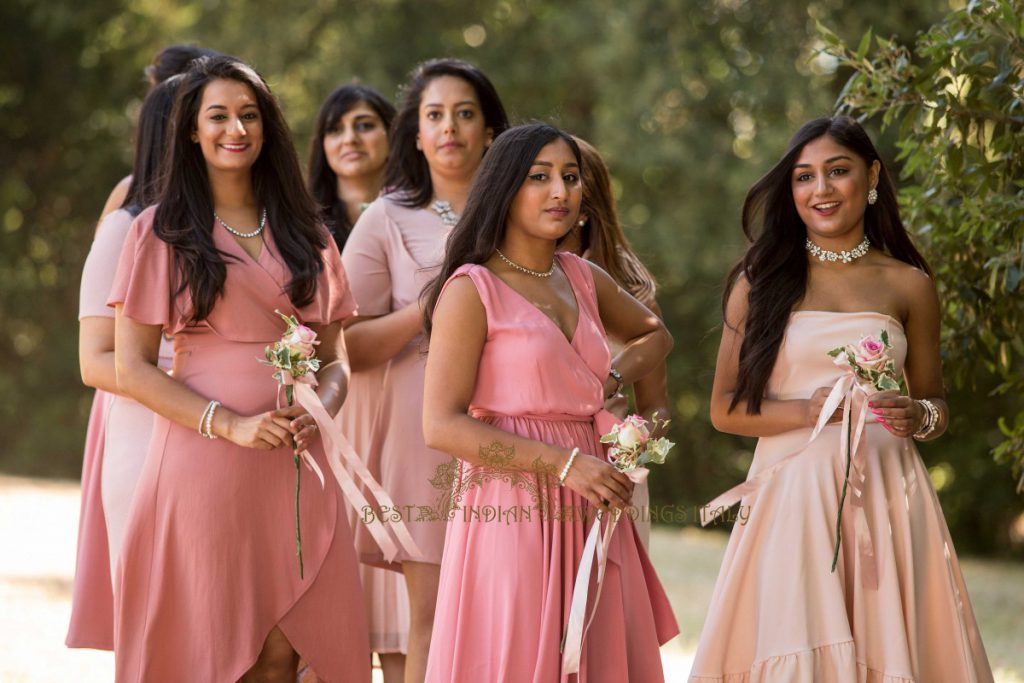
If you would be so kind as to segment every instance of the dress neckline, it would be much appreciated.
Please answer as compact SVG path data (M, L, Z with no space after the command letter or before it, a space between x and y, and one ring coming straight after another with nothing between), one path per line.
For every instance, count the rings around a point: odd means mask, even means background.
M580 296L573 278L564 264L560 253L556 253L555 257L559 267L569 282L576 307L577 315L575 326L572 332L571 336L567 336L559 324L523 295L484 265L479 263L481 268L535 312L549 323L563 340L571 346L574 346L581 327L581 319L584 314Z
M904 326L902 322L890 314L874 311L838 311L816 310L797 310L791 312L791 316L800 315L813 315L817 314L824 315L871 315L885 318L899 326L901 330L905 332Z

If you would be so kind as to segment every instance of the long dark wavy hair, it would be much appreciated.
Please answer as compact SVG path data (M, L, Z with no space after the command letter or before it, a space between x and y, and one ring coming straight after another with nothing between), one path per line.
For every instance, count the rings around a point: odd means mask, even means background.
M277 248L292 276L285 290L296 308L308 304L314 297L317 277L324 268L320 251L327 246L328 234L321 226L315 203L304 185L298 160L289 130L279 105L261 76L251 67L231 56L196 59L182 82L172 115L172 128L165 160L164 181L154 219L154 233L173 248L176 270L180 279L177 294L189 290L192 306L190 323L206 319L223 290L226 276L226 260L236 258L217 249L213 240L214 209L206 162L199 144L190 138L196 129L203 92L210 82L220 79L234 80L249 86L253 91L263 124L263 145L251 171L254 192L266 211Z
M746 277L750 287L744 335L739 356L738 379L730 410L745 400L748 414L759 414L767 384L775 364L791 312L804 296L808 278L808 256L805 248L806 228L797 211L792 194L792 171L804 147L809 143L826 135L861 158L869 167L876 159L881 165L877 186L878 198L876 204L867 206L864 219L865 233L873 247L931 274L931 269L913 244L900 218L894 185L870 138L858 122L846 116L817 118L803 125L792 138L784 155L748 192L742 211L742 228L750 243L745 255L728 275L723 300L723 317L730 294L740 276Z
M395 107L375 89L359 84L350 84L336 88L325 100L316 119L315 130L311 143L307 176L310 191L320 208L322 218L341 250L352 228L345 204L338 195L337 176L328 164L323 145L324 137L335 129L343 116L360 103L365 103L381 118L385 131L389 132L396 113Z
M142 104L136 129L135 152L131 181L121 208L134 217L147 207L156 202L160 193L162 165L166 154L168 133L171 126L171 116L176 97L183 79L183 75L175 75L159 83L150 90Z
M587 253L587 258L602 268L621 286L635 298L649 306L655 303L657 283L654 277L636 254L624 232L618 213L612 190L610 174L604 161L597 149L584 140L576 137L586 171L583 177L583 196L581 213L586 215L587 223L579 229L580 255Z
M402 88L400 108L392 126L390 138L391 149L386 170L384 186L388 192L398 192L398 202L410 207L423 207L429 203L433 194L432 183L426 158L416 147L419 119L419 108L423 92L432 80L446 75L462 79L473 88L480 103L486 127L491 129L495 139L509 127L507 114L494 86L484 73L475 66L462 60L443 58L429 60L416 66L410 75L408 83Z
M445 282L461 266L468 263L480 264L485 262L495 253L505 233L509 210L535 159L544 146L558 139L564 140L570 147L581 169L581 175L586 172L578 145L571 135L546 123L531 123L509 129L496 139L484 159L469 194L464 212L448 238L443 262L438 276L429 283L422 293L425 333L428 338L431 332L433 311Z

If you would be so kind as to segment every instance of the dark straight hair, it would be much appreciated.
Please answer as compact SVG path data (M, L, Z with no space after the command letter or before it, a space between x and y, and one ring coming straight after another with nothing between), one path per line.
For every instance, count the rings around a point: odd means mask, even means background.
M336 128L342 117L361 102L367 104L382 120L385 132L389 133L396 111L394 106L375 89L359 84L350 84L336 88L325 100L316 119L315 132L311 142L308 169L309 190L319 205L322 219L341 250L353 226L349 219L347 209L337 190L337 177L327 161L323 146L324 137Z
M266 211L277 249L291 274L286 290L291 301L297 308L308 304L314 297L317 277L324 268L320 251L327 246L328 235L321 227L315 204L306 189L290 133L279 105L261 76L251 67L231 56L196 59L182 82L172 115L173 126L165 159L164 183L154 218L154 234L173 247L176 270L180 280L177 293L188 290L192 301L191 323L206 319L223 290L226 276L226 258L236 258L217 249L213 240L214 209L206 162L199 144L190 138L196 129L203 93L208 83L220 79L234 80L250 87L257 102L263 129L263 146L251 170L254 193Z
M531 123L509 129L494 141L485 157L471 188L463 214L448 238L443 262L438 276L429 283L422 293L425 333L428 338L432 328L432 315L444 284L459 267L467 263L480 264L486 262L494 253L504 236L510 208L540 150L549 143L561 139L570 147L581 169L581 175L586 172L578 145L571 135L546 123Z
M439 77L448 76L460 78L472 87L479 101L486 127L491 129L495 139L509 127L507 114L494 86L484 73L475 66L462 60L444 58L430 60L417 65L411 73L408 82L401 91L401 105L393 124L390 139L391 146L384 183L387 192L397 192L398 202L410 207L424 207L430 202L433 192L428 163L423 153L416 148L419 120L419 108L423 92L431 81Z
M201 57L211 57L219 55L217 51L190 44L174 44L164 48L155 55L151 63L143 70L146 76L153 84L158 84L177 74L182 74L188 70L192 61Z
M723 298L723 318L730 293L741 275L749 282L748 309L739 357L738 379L730 410L745 400L748 414L758 414L792 311L805 295L808 277L808 257L805 247L807 232L794 203L792 193L792 171L804 146L826 135L858 156L869 166L877 160L880 165L877 203L867 206L864 218L865 233L873 247L932 275L932 270L913 244L900 218L894 185L874 145L861 125L849 116L816 118L802 126L792 138L784 155L748 192L742 211L742 228L751 245L742 259L729 273Z
M147 207L156 202L159 195L163 160L166 154L171 115L176 97L183 79L183 75L176 75L159 83L151 89L145 98L141 107L136 131L135 152L131 180L122 206L131 216L136 216Z

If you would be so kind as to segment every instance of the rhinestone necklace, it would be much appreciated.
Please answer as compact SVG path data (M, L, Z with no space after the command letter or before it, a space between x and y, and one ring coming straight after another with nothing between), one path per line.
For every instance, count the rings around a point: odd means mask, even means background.
M459 219L459 215L455 213L452 209L450 202L443 200L434 200L429 207L439 215L445 227L451 229L456 225Z
M554 273L555 267L555 261L553 260L550 268L545 272L533 270L514 262L504 255L499 249L495 249L496 252L500 259L512 268L529 275L541 278L548 278Z
M234 235L243 238L250 238L259 236L264 230L267 218L267 212L265 207L262 211L258 228L250 232L243 232L235 229L229 225L214 212L215 219L227 230Z
M823 249L814 243L808 238L806 241L806 249L812 255L816 257L821 261L849 263L863 256L868 253L870 246L870 241L866 235L861 243L851 250L838 252Z

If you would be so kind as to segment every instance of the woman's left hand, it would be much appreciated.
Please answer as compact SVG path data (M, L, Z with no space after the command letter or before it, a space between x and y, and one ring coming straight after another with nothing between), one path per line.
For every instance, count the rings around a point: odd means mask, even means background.
M875 416L876 421L893 434L900 437L906 437L911 436L919 430L925 416L923 407L911 397L902 395L895 391L885 391L868 396L869 408Z
M295 449L299 452L306 450L314 443L318 432L318 428L312 416L299 404L274 411L273 416L291 418L291 427L295 444Z

